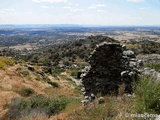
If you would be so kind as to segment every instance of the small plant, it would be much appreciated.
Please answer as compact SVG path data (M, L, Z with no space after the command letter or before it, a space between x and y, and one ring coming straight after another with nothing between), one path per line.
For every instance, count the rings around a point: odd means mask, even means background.
M80 70L72 70L71 75L72 76L77 76L79 71Z
M16 61L18 62L16 63L24 63L26 62L22 59L20 59Z
M31 88L22 88L19 92L21 96L26 97L27 97L33 94L34 92L35 91Z
M35 79L36 81L40 81L42 79L40 77L36 77Z
M53 86L51 87L59 87L59 84L55 82L50 81L46 82L51 85Z
M36 65L34 65L34 68L38 70L39 68L40 70L40 66Z
M27 71L20 71L19 73L24 77L26 77L30 75L31 74Z
M63 72L65 72L65 70L61 68L57 67L56 68L52 70L52 75L55 76L59 75Z
M23 69L19 67L15 70L17 71L21 71Z
M5 65L1 60L0 63L0 69L4 69Z
M82 86L80 85L76 86L75 87L74 92L77 93L81 93L81 90Z
M153 113L160 114L160 83L159 81L155 81L154 79L147 77L144 76L139 82L139 83L135 85L135 93L137 97L137 104L136 106L137 112L142 113L146 112L151 113Z

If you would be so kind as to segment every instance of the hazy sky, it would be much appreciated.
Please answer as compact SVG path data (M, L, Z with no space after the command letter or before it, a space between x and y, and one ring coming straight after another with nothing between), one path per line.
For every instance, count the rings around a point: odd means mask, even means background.
M108 25L160 25L160 0L0 0L0 24L87 24Z

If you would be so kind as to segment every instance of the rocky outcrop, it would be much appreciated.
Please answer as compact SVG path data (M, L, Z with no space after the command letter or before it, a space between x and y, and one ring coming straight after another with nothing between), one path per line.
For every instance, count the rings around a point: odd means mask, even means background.
M146 54L144 55L140 54L135 57L138 59L144 60L143 61L143 62L150 63L159 63L160 61L160 54Z
M142 72L142 74L155 80L156 81L160 81L160 72L158 72L154 69L148 68L150 67L145 67Z
M144 63L149 63L150 65L155 64L157 64L157 67L160 62L160 55L158 54L150 54L140 55L142 54L138 55L137 54L136 58L139 59L143 60ZM156 70L149 67L144 67L142 71L142 75L144 75L152 78L157 81L160 81L160 70L159 72L157 68L157 72Z
M128 93L132 92L131 83L133 81L137 80L139 72L139 67L140 69L142 65L143 67L143 62L139 60L137 60L135 55L133 51L129 50L128 49L127 51L125 46L118 43L110 43L104 42L96 46L94 51L90 54L89 58L89 62L90 66L86 66L82 71L81 78L82 87L83 86L81 90L85 96L89 99L90 99L94 98L92 96L99 94L103 95L112 93L118 94L118 89L120 85L125 84L125 92L129 92Z

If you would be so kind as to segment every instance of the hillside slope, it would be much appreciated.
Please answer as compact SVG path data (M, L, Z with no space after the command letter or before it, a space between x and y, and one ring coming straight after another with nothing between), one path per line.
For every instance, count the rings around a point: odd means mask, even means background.
M74 82L70 79L65 74L54 77L48 74L42 74L42 69L35 66L34 70L28 69L30 65L24 64L13 64L15 65L5 67L5 69L0 69L0 98L4 98L0 100L0 120L3 120L8 118L12 118L13 116L11 113L15 111L11 110L12 107L10 107L11 103L14 105L18 105L18 103L14 104L14 100L19 99L24 100L28 100L33 98L39 95L43 95L46 100L51 97L56 98L54 99L59 99L63 96L67 99L73 99L73 106L71 105L73 108L77 106L80 106L80 100L81 96L79 92L76 92L76 86ZM62 114L53 117L61 117L64 115ZM48 119L48 117L44 115L43 117L44 119ZM73 109L68 108L68 112L69 111ZM36 114L38 120L38 113L34 113ZM24 118L27 116L23 116ZM32 115L31 118L32 120Z

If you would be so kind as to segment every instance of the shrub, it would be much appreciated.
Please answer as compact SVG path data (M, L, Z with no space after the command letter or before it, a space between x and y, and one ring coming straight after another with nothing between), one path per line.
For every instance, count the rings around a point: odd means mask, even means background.
M0 57L0 61L4 62L7 66L8 65L12 66L16 63L15 62L13 59L6 57Z
M15 70L17 71L21 71L23 69L19 67Z
M40 77L36 77L35 79L36 81L40 81L42 79Z
M58 67L52 70L52 74L56 76L57 75L58 75L63 72L65 72L65 69L63 69Z
M29 99L20 98L16 98L12 100L11 104L9 105L9 109L8 113L9 119L19 119L23 117L29 117L36 116L38 114L50 116L58 113L64 109L65 109L65 108L68 103L68 101L63 98L60 99L50 98L43 95L36 95L38 96L34 96Z
M16 63L24 63L26 62L22 59L20 59L16 61L18 62Z
M48 81L47 83L51 85L53 86L51 87L59 87L59 84L55 82Z
M31 74L27 71L20 71L20 74L24 77L26 77L30 75Z
M33 94L34 92L35 91L31 88L22 88L19 92L21 96L27 97Z
M135 92L137 100L136 107L137 112L140 113L148 112L149 113L153 113L160 114L160 82L158 81L156 81L151 78L143 77L139 82L138 84L134 85L135 87Z
M72 76L77 76L77 75L79 71L80 70L72 70L71 75Z
M4 69L5 65L1 60L0 63L0 69Z
M80 85L76 85L74 91L75 93L79 93L80 95L81 91L82 86Z
M34 65L35 70L36 69L40 69L40 66L36 65Z
M0 69L6 69L4 68L8 65L9 66L13 66L15 63L13 59L5 57L0 57Z

